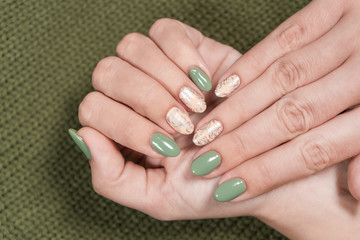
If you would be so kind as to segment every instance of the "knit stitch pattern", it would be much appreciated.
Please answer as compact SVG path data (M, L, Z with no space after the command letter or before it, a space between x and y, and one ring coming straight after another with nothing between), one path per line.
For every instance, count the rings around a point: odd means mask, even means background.
M0 5L0 114L0 239L167 239L172 240L197 239L287 239L281 234L254 218L248 217L186 221L161 222L138 211L121 206L96 194L92 189L90 168L85 157L72 141L67 132L68 128L81 128L77 116L78 106L85 95L92 90L91 81L92 71L99 60L110 55L114 55L116 45L125 34L132 32L139 32L145 34L155 20L165 17L177 19L195 27L208 36L233 47L244 53L268 34L283 21L307 4L308 0L240 0L236 1L204 0L169 0L149 1L143 0L93 1L1 0Z

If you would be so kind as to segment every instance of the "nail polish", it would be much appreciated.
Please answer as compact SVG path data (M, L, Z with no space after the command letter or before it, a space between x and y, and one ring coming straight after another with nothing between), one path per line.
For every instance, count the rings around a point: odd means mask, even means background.
M88 147L82 138L78 135L76 130L72 129L69 129L68 131L71 137L76 144L89 160L91 159L91 155L90 151Z
M150 143L153 149L159 153L165 156L171 157L175 157L179 155L180 153L180 149L176 142L170 138L160 133L155 133L151 138Z
M222 202L226 202L236 198L246 191L246 185L244 181L239 178L235 178L230 180L223 183L217 187L214 193L214 197L216 201Z
M208 174L218 167L220 165L221 161L221 156L215 151L209 151L199 156L192 162L191 167L192 173L197 176L203 176Z
M212 87L210 79L206 74L197 67L191 67L189 71L189 75L190 77L193 81L199 88L200 89L204 91L210 91Z
M186 112L184 112L178 108L176 107L172 107L168 112L166 116L166 119L170 126L176 130L178 132L182 134L186 134L187 135L192 133L194 129L194 126L190 119L190 118Z
M218 97L225 97L230 95L235 89L239 87L240 83L240 79L238 75L234 74L224 80L218 83L218 84L215 90L215 95Z
M183 103L188 107L194 112L201 113L205 111L206 109L206 104L204 99L202 96L192 89L188 87L182 87L180 91L179 96Z
M194 144L198 146L202 146L212 141L219 135L220 135L223 130L223 127L220 121L217 120L213 120L209 122L204 126L197 131L194 135L193 140Z

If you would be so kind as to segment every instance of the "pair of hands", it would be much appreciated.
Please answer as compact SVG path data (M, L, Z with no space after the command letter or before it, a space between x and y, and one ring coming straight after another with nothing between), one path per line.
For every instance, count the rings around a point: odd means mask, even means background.
M84 127L78 131L90 149L93 185L96 192L123 205L135 208L159 219L184 219L226 217L244 215L256 216L274 226L282 229L276 219L294 214L301 215L296 208L283 213L279 212L281 204L317 207L319 218L330 209L345 216L336 200L339 189L347 189L346 182L336 182L338 172L342 173L340 179L344 179L347 164L338 165L310 177L295 181L360 153L359 107L339 115L343 111L360 103L360 83L356 66L359 61L359 27L356 23L359 15L356 1L336 1L330 6L327 1L314 1L281 25L265 39L243 56L232 48L205 37L198 31L175 20L163 19L156 22L149 31L149 38L139 34L129 34L119 44L116 50L118 57L109 57L100 61L93 74L93 87L99 91L88 94L80 105L79 120ZM189 135L177 134L166 120L167 112L174 106L183 111L192 105L184 104L179 94L184 86L191 88L206 99L207 111L202 115L198 113L190 115L196 131L213 119L221 122L223 130L220 136L211 143L202 148L194 146ZM225 102L211 93L202 93L186 75L192 66L197 66L210 78L213 85L233 74L239 75L240 85ZM247 190L235 200L253 199L236 203L218 203L212 196L218 185L234 178L240 178L245 181ZM197 157L210 150L218 152L221 157L221 164L209 175L202 177L194 176L190 170L191 162ZM150 140L155 132L173 138L180 148L180 154L176 157L163 157L150 146ZM350 161L348 168L348 185L355 198L359 198L359 178L360 160L358 156ZM340 196L352 207L357 206L348 193ZM321 208L315 204L320 199L330 203ZM316 220L314 209L301 214L311 213ZM286 183L283 187L269 191ZM313 194L314 188L319 194Z

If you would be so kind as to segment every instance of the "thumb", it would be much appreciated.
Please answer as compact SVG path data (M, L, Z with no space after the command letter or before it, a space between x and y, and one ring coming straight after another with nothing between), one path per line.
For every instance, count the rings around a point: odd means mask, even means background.
M103 196L122 205L144 211L148 203L148 199L146 196L146 189L147 185L146 170L142 167L130 161L125 162L123 157L115 143L110 139L91 127L84 127L77 131L70 129L69 132L75 142L90 160L93 188L98 194Z

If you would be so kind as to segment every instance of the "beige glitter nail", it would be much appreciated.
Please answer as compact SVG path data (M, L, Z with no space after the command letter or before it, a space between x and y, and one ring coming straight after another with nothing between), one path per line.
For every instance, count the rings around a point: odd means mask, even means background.
M194 128L194 126L189 117L187 113L182 111L178 108L176 107L172 107L168 112L166 116L166 119L170 126L176 130L178 132L182 134L190 134L193 132Z
M231 94L240 84L240 77L234 74L224 80L220 82L217 86L215 90L215 95L219 97L225 97Z
M223 127L220 121L214 120L212 120L203 127L198 130L195 134L193 138L193 140L194 144L198 146L202 146L212 141L219 135L220 135L223 130Z
M206 109L206 104L203 97L195 91L192 89L188 87L185 87L181 88L179 96L186 106L190 108L193 112L201 113L205 111Z

